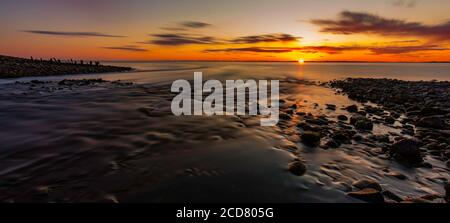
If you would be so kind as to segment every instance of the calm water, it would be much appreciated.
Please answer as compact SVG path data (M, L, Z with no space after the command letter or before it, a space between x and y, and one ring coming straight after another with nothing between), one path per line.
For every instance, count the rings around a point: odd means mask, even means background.
M292 62L283 62L279 63L269 62L107 62L106 64L121 66L129 66L140 70L139 72L91 75L72 75L60 77L41 77L38 79L47 79L49 80L67 78L93 78L100 77L109 80L115 80L119 79L141 83L148 83L172 80L182 78L192 78L194 71L202 71L203 75L211 78L220 79L243 78L248 77L257 78L271 78L291 76L301 79L306 79L318 81L326 81L351 77L395 78L405 80L450 80L450 63L307 63L303 65ZM18 79L11 79L7 80L0 80L0 83L4 83L16 81ZM28 80L36 78L28 77L19 80Z

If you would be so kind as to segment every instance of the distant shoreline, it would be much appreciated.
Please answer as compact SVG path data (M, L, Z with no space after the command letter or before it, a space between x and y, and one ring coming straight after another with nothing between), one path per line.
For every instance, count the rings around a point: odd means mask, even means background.
M134 69L130 67L124 67L105 65L100 64L98 61L68 60L65 61L54 58L47 60L30 58L29 59L7 56L0 55L0 78L16 78L32 76L56 76L61 75L84 74L119 72L131 71Z

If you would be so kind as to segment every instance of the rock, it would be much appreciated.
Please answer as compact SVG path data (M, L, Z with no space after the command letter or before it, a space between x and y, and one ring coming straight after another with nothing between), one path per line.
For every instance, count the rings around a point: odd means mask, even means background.
M331 110L336 110L336 105L332 104L326 104L326 109Z
M421 165L421 167L429 169L433 168L432 167L432 165L431 164L427 162L423 162Z
M415 125L419 127L430 128L441 129L445 129L447 125L446 126L445 117L443 116L427 116L429 117L424 117L417 121Z
M392 117L389 116L385 118L384 121L385 123L390 124L394 124L396 120Z
M327 140L324 144L326 147L331 148L338 148L340 145L341 144L333 139L328 139L330 140Z
M359 134L357 134L353 136L352 139L356 141L360 141L364 138Z
M343 121L347 121L348 120L347 116L343 115L339 115L338 114L337 119Z
M349 112L354 113L358 111L358 107L355 105L351 105L349 106L348 106L344 109L347 110Z
M369 138L376 141L381 142L388 143L390 142L389 135L385 134L378 134L376 135L370 135Z
M348 193L347 195L366 202L373 203L384 203L384 198L382 194L378 190L371 188L366 188L359 191L353 192Z
M300 160L296 159L295 160L289 163L288 166L288 171L297 176L302 176L306 171L306 166Z
M403 200L402 198L390 191L384 191L383 190L382 195L388 199L392 200L396 202L402 202Z
M422 144L418 141L413 139L403 139L397 142L396 142L391 146L390 151L391 155L396 159L400 161L405 161L410 164L419 164L423 162L422 155L420 149L420 145Z
M364 189L369 188L374 189L378 191L382 191L382 188L379 183L376 182L372 180L368 179L362 179L364 180L359 180L354 182L352 185L356 188L360 189Z
M309 131L305 131L301 136L301 140L304 144L312 146L315 146L319 144L321 136L320 133Z
M404 175L400 173L395 172L392 172L388 173L385 175L390 176L396 178L400 180L404 180L408 179L407 176Z
M335 140L339 142L345 143L349 143L352 136L350 133L342 131L338 131L331 137Z
M367 118L363 116L359 115L355 115L350 118L350 124L354 125L356 129L363 130L367 130L369 131L373 129L373 123Z
M446 165L449 169L450 167L450 160L447 160L446 163Z
M285 113L280 113L279 116L280 119L285 120L290 120L292 118L289 114Z

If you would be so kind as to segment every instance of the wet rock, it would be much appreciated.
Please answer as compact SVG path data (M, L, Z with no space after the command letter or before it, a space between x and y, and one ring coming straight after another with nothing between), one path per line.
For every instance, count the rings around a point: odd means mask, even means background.
M401 202L404 200L399 196L390 191L383 191L382 194L385 198L392 200L396 202Z
M390 142L389 135L385 134L380 134L382 135L376 134L378 135L370 135L369 138L375 141L381 142L388 143Z
M367 130L369 131L373 129L373 123L367 118L363 116L359 115L355 115L350 118L350 124L354 125L356 129L361 130Z
M384 121L385 123L390 124L394 124L396 120L392 117L389 116L385 118Z
M349 143L352 136L352 134L348 131L338 131L331 137L335 140L342 143Z
M297 160L294 160L288 164L288 171L293 174L297 176L302 176L306 171L306 166L300 160L296 159Z
M305 116L305 121L312 124L319 125L327 125L329 123L328 119L324 116L315 117L311 117L307 116L306 118Z
M333 139L328 139L330 140L327 140L324 144L326 148L338 148L340 145L341 144Z
M364 138L359 134L357 134L353 136L352 139L356 141L360 141Z
M422 155L420 150L420 146L421 144L418 140L412 139L403 139L397 142L396 142L391 146L390 151L391 155L397 160L406 162L410 164L419 164L423 162Z
M336 105L332 104L326 104L326 109L331 110L336 110Z
M347 195L366 202L373 203L384 203L384 198L382 194L378 190L371 188L366 188L359 191L353 192L348 193Z
M349 106L348 106L344 109L347 110L349 112L354 113L358 111L358 107L355 105L351 105Z
M321 131L321 127L317 126L318 125L309 124L305 122L300 122L297 124L297 128L298 127L306 131L310 131L319 132Z
M432 168L432 164L431 164L427 162L423 162L420 166L424 168L431 169Z
M301 136L301 140L304 144L312 146L317 146L319 144L321 136L320 133L309 131L305 131Z
M292 116L286 113L280 113L279 116L280 119L284 120L288 120L292 119Z
M444 116L427 116L429 117L424 117L419 120L415 125L419 127L429 128L442 129L446 128L447 127Z
M408 179L407 176L404 175L400 173L395 172L392 172L388 173L385 175L396 178L400 180L404 180Z
M360 189L364 189L369 188L374 189L378 191L382 191L382 188L379 183L376 182L372 180L368 179L364 179L356 181L351 185L354 186L356 188Z
M347 121L348 119L348 117L344 115L338 115L337 118L338 120L343 121Z
M379 108L368 105L364 107L364 109L367 113L372 114L381 115L383 114L383 110Z

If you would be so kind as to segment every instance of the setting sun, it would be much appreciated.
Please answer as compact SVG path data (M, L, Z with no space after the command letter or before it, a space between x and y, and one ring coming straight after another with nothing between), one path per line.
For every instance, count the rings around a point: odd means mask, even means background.
M298 60L298 63L303 64L305 63L303 62L305 62L303 58L302 58Z

